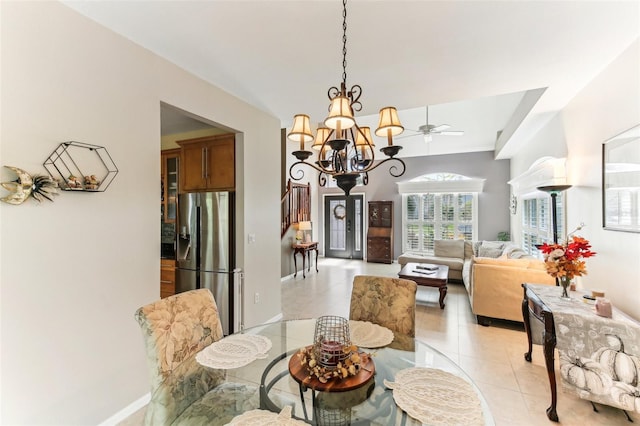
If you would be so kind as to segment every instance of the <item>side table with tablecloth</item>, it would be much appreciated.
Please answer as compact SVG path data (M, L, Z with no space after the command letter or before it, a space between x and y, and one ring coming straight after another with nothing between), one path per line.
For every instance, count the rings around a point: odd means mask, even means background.
M557 422L555 388L555 378L553 370L553 347L557 348L560 356L560 370L563 388L584 399L630 411L640 412L640 324L620 311L614 308L612 318L597 316L593 305L582 302L582 294L571 292L572 298L566 299L561 298L561 288L554 286L524 284L523 314L529 342L529 350L525 355L526 361L531 361L531 342L536 338L532 318L543 322L545 328L542 333L545 356L552 391L552 405L547 411L549 418Z

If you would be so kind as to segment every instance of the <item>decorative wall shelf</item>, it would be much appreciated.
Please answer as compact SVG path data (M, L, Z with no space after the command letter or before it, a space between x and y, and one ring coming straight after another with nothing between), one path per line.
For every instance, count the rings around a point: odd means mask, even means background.
M43 164L52 178L59 180L60 189L68 191L104 192L111 183L119 171L105 147L73 141L61 143Z

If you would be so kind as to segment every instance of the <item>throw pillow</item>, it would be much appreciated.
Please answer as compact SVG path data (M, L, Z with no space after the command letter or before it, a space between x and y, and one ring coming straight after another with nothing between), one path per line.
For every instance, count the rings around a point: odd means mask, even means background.
M445 257L464 259L464 240L434 240L434 256Z
M512 259L532 258L532 256L531 256L522 250L514 250L507 256Z
M478 250L482 243L482 241L475 241L477 242L473 242L473 256L478 256Z
M507 243L502 242L492 241L482 241L481 247L482 246L486 248L491 248L500 249L502 250L506 244Z
M510 244L506 244L504 248L502 254L504 256L508 258L517 258L522 257L522 254L526 254L521 248L515 245Z
M501 256L502 254L502 249L498 248L490 248L486 247L482 244L479 248L478 252L478 256L481 257L497 258Z

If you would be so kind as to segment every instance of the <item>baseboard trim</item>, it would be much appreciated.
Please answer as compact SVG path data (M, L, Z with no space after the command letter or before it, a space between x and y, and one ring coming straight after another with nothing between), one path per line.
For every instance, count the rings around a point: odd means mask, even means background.
M150 402L150 391L140 398L130 404L101 423L97 426L114 426L118 424L145 406Z
M281 278L281 282L283 282L292 278L294 278L294 274L293 273L286 276L282 277Z

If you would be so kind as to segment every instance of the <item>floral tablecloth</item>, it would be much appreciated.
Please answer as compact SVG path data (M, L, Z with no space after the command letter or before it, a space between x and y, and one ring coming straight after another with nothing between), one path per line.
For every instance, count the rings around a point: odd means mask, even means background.
M594 305L582 302L582 294L572 293L572 300L560 299L561 289L555 286L532 285L533 290L553 314L556 336L556 347L560 355L560 371L564 389L575 393L581 398L631 411L640 412L640 324L614 308L611 319L596 315Z

